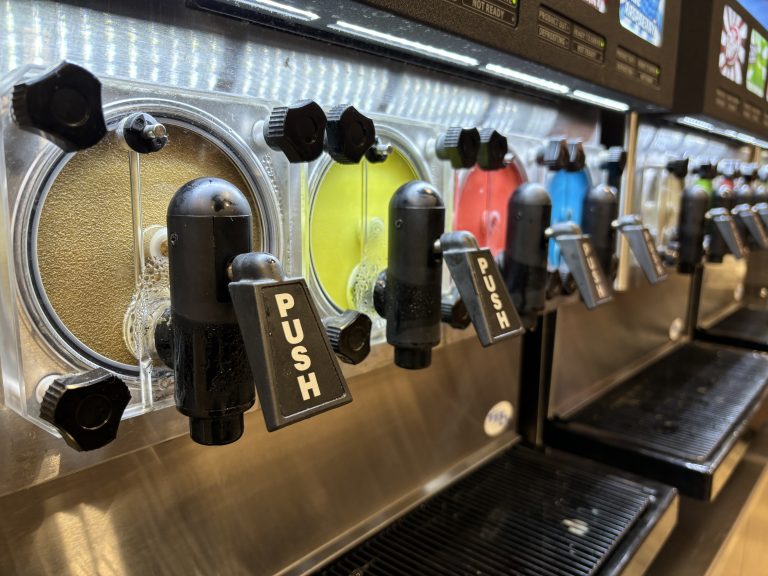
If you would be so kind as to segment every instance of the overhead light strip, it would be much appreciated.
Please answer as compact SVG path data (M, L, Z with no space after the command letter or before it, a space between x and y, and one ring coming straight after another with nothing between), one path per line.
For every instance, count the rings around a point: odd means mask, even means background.
M318 14L272 0L227 0L226 3L234 7L242 8L245 7L261 10L278 15L307 22L317 20L321 17Z
M423 56L425 54L445 61L470 67L478 66L479 62L477 59L464 55L419 42L396 36L376 30L343 21L338 21L334 24L328 24L329 28L369 41L375 41L381 44L395 46Z
M628 111L631 107L629 105L623 102L604 97L580 90L574 90L572 94L571 93L572 98L596 105L605 108L617 111L624 112Z
M700 130L751 145L755 145L768 150L768 141L763 140L747 134L734 130L721 128L709 122L691 117L687 116L677 119L677 123L686 126Z
M484 69L489 73L526 85L541 89L550 92L558 94L567 94L570 90L568 86L534 76L509 68L491 63L486 65Z

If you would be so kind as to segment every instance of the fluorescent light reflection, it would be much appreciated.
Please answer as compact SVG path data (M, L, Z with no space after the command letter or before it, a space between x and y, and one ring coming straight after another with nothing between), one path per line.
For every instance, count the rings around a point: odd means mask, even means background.
M629 105L623 102L607 98L580 90L574 90L572 94L573 98L605 108L617 111L624 112L629 110Z
M695 118L686 116L678 119L676 123L693 128L741 142L749 145L758 146L768 150L768 141L763 140L744 133L729 129L723 129L709 122Z
M426 54L442 60L466 66L477 66L480 62L474 58L418 42L396 36L354 24L342 21L338 21L334 24L329 24L328 27L334 30L341 32L370 41L372 40L382 44L387 44L399 47L421 55Z
M534 87L557 94L565 94L569 92L569 87L565 85L550 81L509 68L491 63L485 66L485 70L495 75L512 80L518 83Z
M296 8L292 6L271 0L228 0L226 3L236 7L248 7L265 11L275 14L303 21L314 21L321 17L317 14L309 11Z

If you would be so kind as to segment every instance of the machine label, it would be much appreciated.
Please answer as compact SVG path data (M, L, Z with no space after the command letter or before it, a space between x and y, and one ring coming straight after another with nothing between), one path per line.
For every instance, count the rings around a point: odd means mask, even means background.
M473 277L482 279L479 288L479 292L486 317L489 321L490 336L495 340L515 332L520 329L520 323L513 305L492 255L488 250L481 250L474 254L472 261Z
M596 33L545 7L540 7L538 13L538 36L543 40L597 63L604 63L606 42L604 37Z
M519 0L443 0L455 6L459 7L499 23L512 27L516 27L518 20Z
M494 437L499 435L508 429L509 425L512 421L514 414L514 407L509 401L501 401L494 405L487 414L484 423L484 432L490 437Z
M616 52L616 69L623 74L630 76L646 84L657 86L660 84L661 74L661 68L659 65L641 58L623 47L617 47Z

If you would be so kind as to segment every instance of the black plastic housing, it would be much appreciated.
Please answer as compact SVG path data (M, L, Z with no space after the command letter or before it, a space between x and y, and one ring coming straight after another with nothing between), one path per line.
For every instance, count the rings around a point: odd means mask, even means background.
M619 209L616 189L611 186L602 184L593 188L584 198L582 218L582 231L591 237L595 254L606 276L610 278L614 271L614 258L616 242L616 231L612 224L617 218Z
M701 263L704 253L705 219L709 204L709 194L702 186L694 186L683 191L678 227L679 248L678 271L683 274L692 274Z
M173 197L168 209L169 267L174 353L176 409L190 418L190 433L193 440L204 445L221 445L236 441L244 433L243 413L255 403L255 388L242 337L229 291L228 265L235 256L251 251L251 209L246 199L234 185L218 178L200 178L183 185Z

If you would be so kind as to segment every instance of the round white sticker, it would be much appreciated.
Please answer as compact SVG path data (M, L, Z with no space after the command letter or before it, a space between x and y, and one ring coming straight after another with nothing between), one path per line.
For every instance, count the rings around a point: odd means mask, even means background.
M501 401L494 405L487 414L484 423L484 430L487 435L491 437L497 436L506 430L512 420L514 412L514 407L509 401Z

